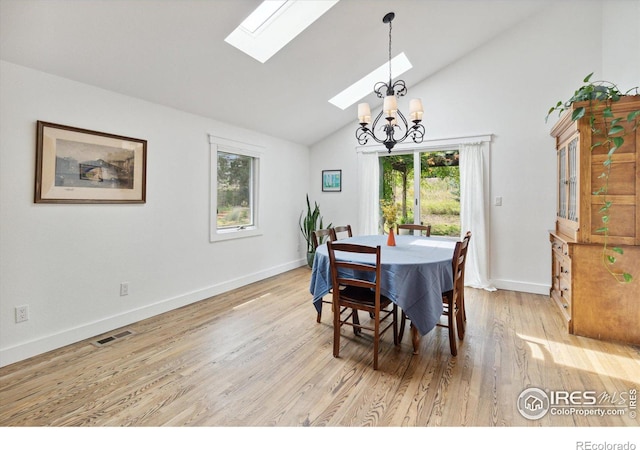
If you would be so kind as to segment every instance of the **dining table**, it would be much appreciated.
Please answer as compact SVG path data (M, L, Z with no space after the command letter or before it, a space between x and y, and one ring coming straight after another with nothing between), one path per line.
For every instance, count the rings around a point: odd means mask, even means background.
M401 235L395 235L395 245L387 245L388 235L362 235L341 239L340 242L364 245L374 247L381 246L381 293L398 305L410 321L414 353L418 352L419 339L431 331L439 321L443 313L442 293L453 289L453 276L452 261L456 240L450 237L434 236ZM332 290L332 279L327 246L325 242L317 247L313 262L310 286L314 306L319 313L322 309L322 298ZM348 254L351 261L375 265L375 255ZM347 254L343 252L336 252L336 259L346 258Z

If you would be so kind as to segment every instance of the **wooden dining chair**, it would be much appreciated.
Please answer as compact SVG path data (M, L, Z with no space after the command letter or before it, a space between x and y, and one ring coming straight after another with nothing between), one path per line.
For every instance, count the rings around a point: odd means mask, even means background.
M326 229L313 230L312 234L314 251L318 248L317 247L323 243L325 238L328 240L333 240L333 233L331 227Z
M465 275L464 271L466 266L466 264L463 266L462 281L463 286L460 292L461 294L461 306L463 323L466 327L466 311L464 297L464 279ZM465 235L462 241L462 250L464 259L466 263L468 248L469 250L469 244L471 237L471 233L469 230ZM463 336L464 334L464 328L463 330Z
M346 237L352 237L352 229L350 224L342 226L337 226L332 228L333 232L333 236L332 240L335 241L340 239ZM345 235L346 232L346 236Z
M318 246L324 243L324 239L326 238L327 242L333 240L333 232L331 227L326 229L321 229L312 231L312 236L314 251L316 250ZM317 313L317 323L321 323L322 313L321 311ZM332 304L332 301L324 300L324 297L321 302L327 304Z
M469 231L462 240L457 242L454 252L453 265L453 289L443 293L443 304L444 310L443 314L447 319L447 323L438 323L437 325L448 329L451 354L457 356L457 339L463 340L465 332L464 289L464 277L467 255L468 245L472 234Z
M413 232L412 234L416 234L415 232L418 231L418 235L422 235L423 231L425 236L429 237L431 233L431 225L406 224L399 224L397 227L399 235L401 230L409 230Z
M394 345L398 345L398 306L381 293L381 246L373 247L331 241L327 243L333 287L333 321L334 331L333 356L339 358L341 330L343 325L352 326L357 336L363 330L373 331L373 368L377 371L379 348L381 337L387 330L392 329ZM348 254L375 254L375 265L361 263L351 262L354 258L350 258ZM356 318L359 311L365 311L372 315L373 324L361 324ZM340 260L335 256L338 251L343 252Z
M457 357L457 339L463 340L466 326L466 314L464 302L464 276L466 264L468 248L471 236L471 232L467 232L464 238L460 241L456 242L452 261L453 277L453 289L442 293L443 307L443 315L446 319L446 323L440 322L435 325L448 329L449 341L451 354ZM398 339L401 343L403 336L406 323L408 319L405 313L402 311L400 321Z

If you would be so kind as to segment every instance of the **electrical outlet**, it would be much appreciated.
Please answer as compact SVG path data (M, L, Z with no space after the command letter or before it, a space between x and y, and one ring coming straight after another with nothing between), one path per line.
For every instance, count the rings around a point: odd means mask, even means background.
M16 306L15 309L15 322L17 323L24 322L29 320L29 309L28 305L22 305L20 306Z
M127 282L122 282L120 285L120 296L127 296L129 293L129 283Z

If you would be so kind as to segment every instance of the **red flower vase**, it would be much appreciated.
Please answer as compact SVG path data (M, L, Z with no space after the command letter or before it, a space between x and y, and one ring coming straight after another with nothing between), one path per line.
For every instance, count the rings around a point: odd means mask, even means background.
M392 226L389 231L387 242L387 245L390 246L394 246L396 245L394 232L394 228Z

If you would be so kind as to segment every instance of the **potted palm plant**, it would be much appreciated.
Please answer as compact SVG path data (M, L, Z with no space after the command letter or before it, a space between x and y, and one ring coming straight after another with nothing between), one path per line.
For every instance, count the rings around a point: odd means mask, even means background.
M315 201L313 210L311 207L308 193L306 197L307 207L306 216L304 211L300 213L299 224L301 232L307 243L307 250L306 254L308 267L312 267L315 254L315 251L313 239L313 231L324 228L323 219L320 213L319 205ZM331 227L330 223L327 228Z

